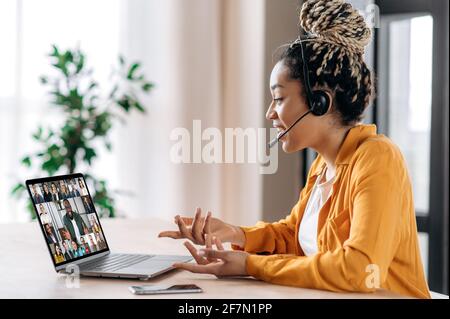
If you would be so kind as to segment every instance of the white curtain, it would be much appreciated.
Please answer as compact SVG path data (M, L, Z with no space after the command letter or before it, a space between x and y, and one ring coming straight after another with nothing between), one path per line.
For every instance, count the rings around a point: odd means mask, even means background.
M121 206L127 208L128 214L136 216L149 215L172 218L174 214L192 214L196 206L211 210L215 215L239 224L252 224L259 218L261 211L261 178L254 164L172 164L169 155L173 142L169 141L170 131L177 127L186 127L191 133L193 120L201 120L202 128L216 127L222 130L227 127L262 127L264 118L263 92L265 85L262 68L264 10L262 1L177 0L161 1L134 0L126 2L123 17L125 21L121 46L127 55L144 62L149 77L156 81L156 89L148 100L149 110L147 117L136 116L128 126L122 130L119 138L120 180L124 187L131 190L137 196L122 199Z
M2 0L0 7L0 40L3 44L0 56L0 177L0 222L28 220L23 203L19 204L8 194L17 179L22 180L37 174L23 169L18 162L22 156L37 149L30 136L39 123L52 124L60 123L61 115L48 106L44 88L38 84L38 76L48 71L45 53L49 52L51 44L73 47L78 44L88 53L89 64L95 68L99 77L105 80L108 70L119 52L143 63L146 76L157 84L153 92L144 100L149 109L145 116L134 114L130 116L126 126L117 125L113 133L113 153L102 152L93 169L96 174L109 180L112 188L123 191L117 197L117 207L121 215L132 217L152 216L170 218L178 213L191 214L197 205L231 222L241 224L253 224L261 215L262 181L255 164L175 164L170 161L170 149L174 142L169 140L170 132L177 127L186 127L191 133L193 120L201 120L202 128L216 127L222 130L227 127L263 127L265 107L263 98L267 85L263 72L264 46L264 1L256 0L188 0L130 0L126 1L46 0Z

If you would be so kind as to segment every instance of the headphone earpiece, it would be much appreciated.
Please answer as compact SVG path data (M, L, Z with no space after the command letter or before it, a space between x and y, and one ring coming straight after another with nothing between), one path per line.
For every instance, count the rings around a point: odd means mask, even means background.
M311 113L316 116L321 116L327 113L331 103L329 95L325 91L321 90L312 91L309 76L308 67L305 61L305 55L303 49L303 45L301 40L299 37L299 41L294 42L299 44L300 48L301 56L303 63L303 75L306 92L307 97L310 110Z
M321 116L325 115L328 111L330 104L330 99L327 93L323 91L319 90L312 92L311 103L311 113L315 115L316 116Z

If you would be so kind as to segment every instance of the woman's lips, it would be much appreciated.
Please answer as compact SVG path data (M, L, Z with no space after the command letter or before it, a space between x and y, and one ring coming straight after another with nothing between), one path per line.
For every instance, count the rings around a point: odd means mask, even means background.
M281 131L281 133L285 131L285 128L280 126L274 126L274 128L276 128L279 134Z
M274 127L276 128L278 132L277 137L279 140L283 140L286 136L288 134L283 135L285 132L285 128L281 127Z

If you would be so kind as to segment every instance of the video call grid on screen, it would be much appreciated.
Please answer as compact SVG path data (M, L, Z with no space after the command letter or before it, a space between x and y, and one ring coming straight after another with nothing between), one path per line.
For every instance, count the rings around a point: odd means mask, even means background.
M27 183L28 188L36 211L37 217L41 224L44 234L46 240L55 265L59 265L77 260L103 251L107 251L108 247L97 215L83 176L77 175L66 176L59 178L45 179Z

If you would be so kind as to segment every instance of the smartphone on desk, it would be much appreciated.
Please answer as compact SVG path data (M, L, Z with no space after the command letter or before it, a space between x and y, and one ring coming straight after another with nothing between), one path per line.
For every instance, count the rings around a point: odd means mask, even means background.
M189 293L199 293L204 291L201 288L194 284L187 284L183 285L150 285L132 286L128 288L133 294L140 295L165 294Z

